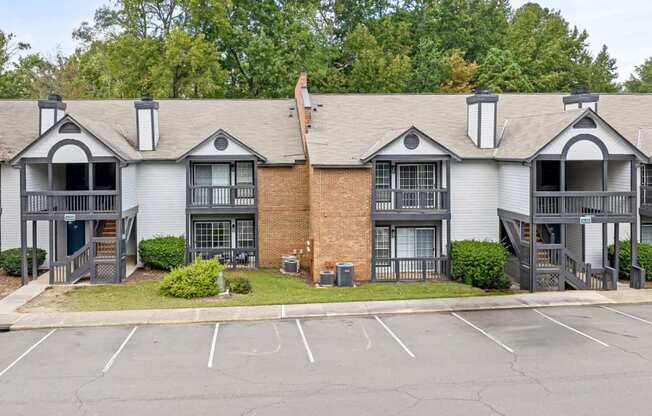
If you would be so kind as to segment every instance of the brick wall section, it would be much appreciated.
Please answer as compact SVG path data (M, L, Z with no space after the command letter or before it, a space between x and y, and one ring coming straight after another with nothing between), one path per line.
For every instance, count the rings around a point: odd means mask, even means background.
M291 254L294 250L305 249L305 244L308 238L309 220L308 182L308 165L297 165L290 167L262 167L258 169L258 210L259 214L258 227L260 266L278 268L281 263L281 256Z
M353 263L355 268L355 280L370 280L371 244L371 218L370 214L371 200L371 173L369 169L326 169L310 168L310 237L314 239L314 258L313 279L318 282L320 273L327 261L348 261Z

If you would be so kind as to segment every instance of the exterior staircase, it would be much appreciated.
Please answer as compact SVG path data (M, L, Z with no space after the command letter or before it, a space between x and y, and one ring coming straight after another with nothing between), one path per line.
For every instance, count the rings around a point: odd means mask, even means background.
M105 238L110 238L115 239L117 234L116 220L104 220L100 222L99 227L98 237ZM116 247L115 243L111 242L96 243L96 257L101 258L114 258L116 253Z

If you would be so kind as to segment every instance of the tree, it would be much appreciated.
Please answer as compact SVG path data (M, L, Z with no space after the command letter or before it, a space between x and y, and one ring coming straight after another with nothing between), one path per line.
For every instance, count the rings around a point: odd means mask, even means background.
M406 88L410 73L411 66L410 57L403 55L394 55L383 50L373 35L370 34L366 26L359 25L347 38L344 50L344 55L350 69L347 78L348 90L355 92L400 92Z
M636 67L634 72L625 83L625 88L627 92L638 93L652 93L652 57L650 57L641 65Z
M440 89L442 92L453 93L471 93L474 87L473 80L474 80L479 66L474 62L468 62L463 58L463 54L457 50L453 50L446 58L444 63L446 70L446 81L441 85Z
M590 81L588 86L591 91L598 92L615 92L620 90L620 86L615 81L618 77L616 62L616 59L611 57L609 53L606 45L603 45L600 51L592 62Z
M529 92L533 91L533 87L528 78L523 72L520 66L509 50L504 50L496 48L491 48L479 67L477 82L479 86L485 87L495 92Z
M537 4L528 3L516 11L509 27L506 46L533 87L534 91L542 92L553 91L567 91L579 85L588 86L590 77L591 58L586 42L588 35L585 31L580 32L577 28L570 29L567 21L563 19L560 12L541 7Z

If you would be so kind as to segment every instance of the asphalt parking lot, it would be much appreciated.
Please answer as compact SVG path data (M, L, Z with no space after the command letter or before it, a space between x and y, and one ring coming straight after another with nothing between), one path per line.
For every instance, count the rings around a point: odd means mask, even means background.
M648 396L652 386L652 304L603 307L596 306L408 315L165 326L116 327L19 331L0 334L0 415L301 415L500 415L642 415L652 413Z

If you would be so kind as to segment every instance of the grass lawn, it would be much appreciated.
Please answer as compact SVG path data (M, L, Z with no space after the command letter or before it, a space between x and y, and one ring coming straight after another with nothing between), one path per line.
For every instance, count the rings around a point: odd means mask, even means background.
M489 292L463 284L452 282L425 282L364 284L354 288L311 288L303 280L285 276L273 271L259 271L226 273L227 277L239 275L250 279L253 287L253 293L245 295L236 295L223 299L212 298L187 300L163 296L159 294L160 280L148 280L120 285L85 286L77 287L66 293L69 310L81 311L176 308L241 306L282 304L340 302L355 301L416 299L495 295L507 292Z

